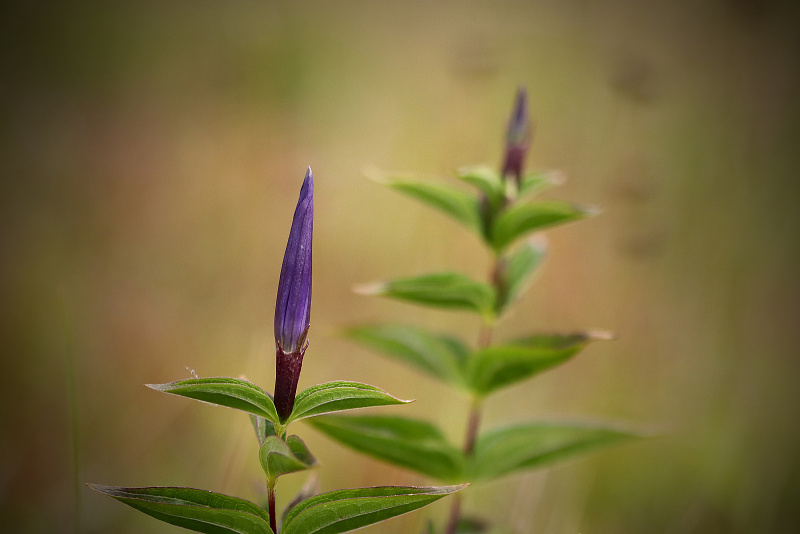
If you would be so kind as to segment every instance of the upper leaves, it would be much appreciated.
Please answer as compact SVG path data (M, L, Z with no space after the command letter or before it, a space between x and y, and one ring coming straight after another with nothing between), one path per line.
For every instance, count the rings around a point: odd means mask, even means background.
M487 432L478 438L470 466L469 480L482 480L493 479L517 471L535 468L589 452L596 449L634 438L639 436L630 432L611 428L565 423L528 423Z
M313 420L313 426L339 443L383 461L447 482L465 480L473 481L494 479L513 472L541 467L606 446L639 436L630 432L610 427L573 423L527 423L489 431L478 437L473 453L466 454L448 442L439 429L428 422L405 418L378 416L327 416Z
M581 219L593 215L596 211L557 201L548 201L544 202L514 204L501 212L493 222L490 237L490 244L493 249L498 252L502 251L517 239L527 234L557 225Z
M415 510L462 489L467 485L438 487L406 487L394 486L350 489L333 491L311 497L299 503L287 514L282 530L282 534L337 534L357 529L369 525Z
M283 421L279 418L271 397L259 387L244 380L225 377L190 379L164 384L148 384L153 389L183 396L214 404L241 410L267 419L261 423L257 418L254 422L259 443L263 443L271 435L278 434L282 435L289 423L301 419L327 413L366 407L400 404L411 402L398 399L377 387L357 382L337 381L311 386L296 396L293 410L288 418Z
M409 278L399 279L358 288L361 293L388 297L420 304L441 308L463 310L477 312L487 318L493 317L495 300L495 290L487 284L473 280L465 275L453 272L444 272L425 275Z
M537 335L503 345L492 346L472 354L467 362L466 379L469 387L475 394L483 396L503 387L525 379L567 361L580 351L589 341L597 339L610 339L610 334L603 332L588 332L566 335Z
M439 429L428 422L398 417L374 416L348 417L344 416L327 416L318 418L310 422L314 427L351 448L396 465L445 481L455 481L459 479L463 470L464 459L462 453L448 442Z
M244 380L226 377L210 377L212 378L189 379L163 384L147 384L147 386L158 391L179 395L209 403L241 410L256 415L263 417L274 423L278 423L279 421L274 403L271 397L259 387L252 383Z
M537 374L567 361L574 356L592 340L609 339L613 336L609 332L594 331L565 334L552 334L536 335L469 353L464 344L453 338L432 334L420 328L397 325L359 326L348 330L347 335L357 341L377 349L382 353L412 366L446 382L465 389L478 397L483 397L501 388L529 378Z
M251 502L242 499L208 491L183 487L154 487L132 488L97 485L89 484L92 489L108 495L130 506L164 522L198 532L210 534L273 534L269 524L269 517L266 511Z
M481 234L481 222L477 200L474 196L452 187L438 183L420 182L402 179L390 179L385 181L386 185L421 201L445 213L476 233Z
M297 395L293 411L286 423L323 414L352 409L378 406L402 404L412 402L395 398L379 388L366 384L347 381L335 381L309 387Z
M395 359L409 364L417 369L451 384L460 384L462 380L461 368L469 350L458 340L451 337L435 335L416 327L400 325L372 325L349 328L345 333L346 337L378 350Z

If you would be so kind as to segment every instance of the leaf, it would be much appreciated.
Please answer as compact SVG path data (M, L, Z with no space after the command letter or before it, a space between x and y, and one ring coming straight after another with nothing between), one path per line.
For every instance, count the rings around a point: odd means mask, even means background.
M385 184L441 211L458 221L471 230L481 234L481 221L477 198L458 189L439 183L420 182L402 179L387 179Z
M486 395L496 390L527 378L565 362L576 354L592 340L609 339L613 336L606 332L587 332L567 335L539 335L516 341L509 344L492 346L474 353L468 361L467 372L468 385L477 395Z
M514 204L499 214L492 227L491 238L492 247L497 251L501 251L518 238L528 233L584 218L597 213L595 211L556 201L549 201L524 204Z
M147 384L151 389L195 399L208 403L233 408L263 417L274 423L278 424L279 420L273 400L269 395L256 385L244 380L226 377L211 377L213 378L189 379L163 384Z
M358 451L395 465L419 472L440 480L453 481L460 478L463 470L463 454L448 442L438 428L427 422L399 417L377 416L327 416L318 418L310 422L315 428L342 444Z
M357 382L341 381L335 381L309 387L295 396L294 408L286 423L323 414L353 409L378 406L402 404L412 402L395 398L379 388L374 386Z
M249 414L251 422L258 440L259 446L263 444L267 437L276 435L274 424L263 417Z
M501 289L498 291L497 310L498 315L509 305L516 300L536 270L544 260L546 255L546 248L544 239L534 238L521 246L506 258L500 277L499 284Z
M492 316L495 298L494 289L487 284L475 281L463 274L452 272L446 272L423 275L416 277L395 280L368 286L362 286L356 290L362 293L388 297L433 307L474 311L488 317Z
M438 487L409 487L393 486L349 489L328 492L309 498L294 507L288 515L281 534L338 534L376 523L417 509L464 488L466 485Z
M249 501L208 491L182 487L153 487L131 488L88 484L92 489L110 496L140 511L164 522L191 530L211 534L257 534L272 533L267 512Z
M435 335L417 327L398 325L368 325L350 328L344 333L347 337L379 351L392 358L410 365L430 375L449 383L461 383L461 365L469 351L459 340L450 337Z
M293 435L288 437L286 442L276 436L268 436L259 450L259 458L263 469L269 481L273 481L278 477L282 475L309 469L316 466L317 462L304 443L298 436Z
M532 196L551 188L562 184L566 181L562 172L558 171L535 172L527 173L522 178L517 196Z
M505 185L497 171L487 166L474 166L458 169L456 174L458 178L478 188L489 200L494 205L498 205L502 204L505 198Z
M469 472L473 480L493 479L515 471L540 467L565 459L587 453L593 450L621 442L638 436L632 433L606 427L559 423L529 423L487 432L478 438Z
M294 498L285 508L281 517L281 526L285 523L286 519L293 508L305 500L319 493L319 481L315 472L309 476L304 484Z

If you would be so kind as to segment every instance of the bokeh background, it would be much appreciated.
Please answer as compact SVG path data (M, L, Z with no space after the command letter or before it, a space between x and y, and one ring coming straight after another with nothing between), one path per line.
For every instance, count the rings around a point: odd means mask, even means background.
M462 164L500 164L504 126L517 85L527 85L537 131L528 167L564 170L569 182L547 196L605 208L599 217L547 232L551 254L532 289L495 334L501 341L535 330L610 329L619 339L593 346L565 366L489 398L483 429L530 419L612 420L663 436L467 490L465 507L518 533L791 533L800 531L799 251L800 18L793 4L761 0L676 1L404 2L143 1L120 3L83 0L76 2L18 2L0 18L0 319L2 430L0 437L0 524L5 532L156 533L179 531L85 488L85 481L118 485L190 485L259 500L264 494L252 431L246 416L149 391L142 384L199 376L244 375L270 390L274 378L272 316L281 258L304 169L311 164L316 178L315 282L311 340L300 387L334 379L366 380L417 403L390 411L438 421L460 442L468 406L458 394L338 337L343 326L369 321L403 321L474 339L478 324L474 317L353 295L353 284L449 268L485 277L490 259L477 240L456 224L364 178L369 166L445 179ZM318 475L323 490L361 485L425 483L423 478L355 455L301 424L296 428L324 464ZM442 521L449 503L444 502L363 532L418 533L427 518ZM292 475L279 484L279 504L288 502L304 478Z

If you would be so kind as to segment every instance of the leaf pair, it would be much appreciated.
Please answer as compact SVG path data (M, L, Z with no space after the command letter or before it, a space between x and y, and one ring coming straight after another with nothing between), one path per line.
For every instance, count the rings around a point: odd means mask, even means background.
M171 524L199 532L211 534L275 534L270 527L267 512L249 501L213 492L181 487L155 487L131 488L95 485L89 485L94 489L158 519ZM311 497L294 506L287 514L283 524L282 534L338 534L366 526L415 510L462 489L466 485L441 487L397 487L393 486L332 491Z
M256 385L244 380L226 377L207 378L183 380L165 384L147 385L153 389L247 412L256 416L262 417L283 431L290 422L327 413L358 408L398 404L410 402L395 398L377 387L357 382L337 381L312 386L296 395L293 413L284 421L280 420L271 396ZM260 444L266 436L259 434Z
M486 283L480 282L460 273L448 272L429 274L357 287L357 291L363 294L381 296L432 307L466 311L478 313L488 322L501 315L509 305L515 301L544 259L546 251L544 239L533 239L518 248L500 260L494 287Z
M272 487L279 476L312 468L317 465L317 461L301 439L296 434L288 437L285 442L277 436L268 436L260 446L259 455L260 462L268 480L268 484Z
M530 203L512 202L506 192L506 184L496 172L486 167L473 167L459 170L457 177L481 190L482 197L475 196L453 187L439 183L422 182L396 178L386 178L381 180L386 185L412 197L448 215L479 235L498 255L515 241L526 234L587 217L595 211L562 202L554 201ZM517 193L519 197L532 195L559 183L553 175L535 173L525 175Z
M345 332L347 336L392 358L410 365L449 384L462 388L479 397L485 396L501 388L526 379L569 360L592 340L608 338L608 334L600 332L589 332L564 335L543 335L533 336L502 345L496 345L471 353L462 342L450 337L435 335L416 327L397 325L376 325L354 327Z
M333 439L351 448L379 459L446 482L491 480L514 472L548 465L599 448L636 437L630 432L604 427L562 423L528 423L486 432L477 439L473 454L467 456L447 441L438 429L428 422L396 417L374 416L325 416L310 422L313 426Z

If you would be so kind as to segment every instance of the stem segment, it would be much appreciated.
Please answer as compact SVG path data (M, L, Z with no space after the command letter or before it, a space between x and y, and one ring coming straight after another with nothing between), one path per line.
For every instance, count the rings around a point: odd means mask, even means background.
M275 480L268 482L268 503L270 522L270 526L274 534L278 533L277 527L276 516L275 493Z

